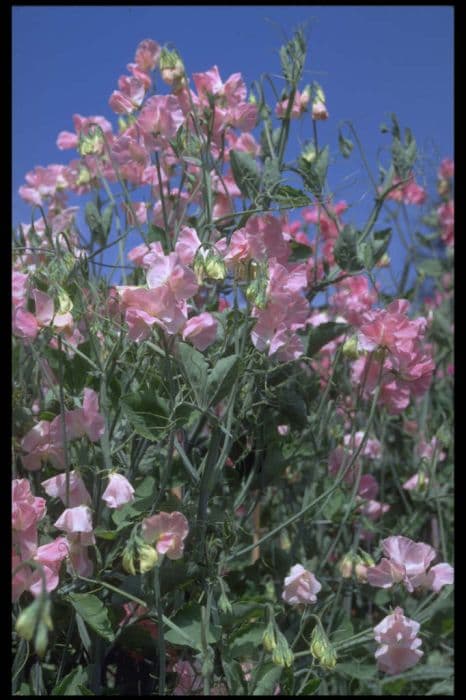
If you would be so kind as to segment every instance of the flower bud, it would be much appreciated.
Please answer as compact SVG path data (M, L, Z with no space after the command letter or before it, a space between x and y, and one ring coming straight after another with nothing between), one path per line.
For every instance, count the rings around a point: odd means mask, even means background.
M52 619L50 614L51 604L49 599L42 595L40 595L26 608L21 612L17 620L15 628L18 635L28 641L34 640L34 649L38 656L43 657L47 648L48 638L48 631L53 629Z
M67 293L64 289L60 288L58 292L58 313L61 315L70 312L73 308L73 303Z
M294 656L292 651L285 636L281 632L278 628L275 629L276 635L277 645L272 654L272 662L277 665L285 667L292 667L294 660Z
M124 570L128 573L132 575L136 575L135 562L134 564L135 552L134 547L135 546L131 545L125 549L122 558L122 565Z
M348 553L342 557L337 566L338 569L342 578L351 578L353 572L355 561L354 562L355 557L352 553Z
M165 83L175 88L175 91L180 89L183 85L185 81L185 68L181 58L176 50L170 50L164 47L161 52L159 65L161 76Z
M301 159L308 163L312 164L315 160L317 156L317 153L315 147L313 143L309 143L304 149L301 154Z
M265 650L270 653L274 651L277 647L275 632L275 627L273 623L269 622L265 631L262 638L262 643Z
M211 248L208 252L205 261L204 267L208 278L215 280L224 280L227 273L226 266L222 258Z
M94 155L100 155L103 151L103 138L100 129L90 128L87 135L81 134L79 140L78 147L78 151L81 156Z
M351 360L355 360L359 358L360 354L358 347L358 342L357 337L353 336L345 341L342 348L342 352L344 356Z
M312 655L320 664L324 669L331 670L334 668L337 662L337 655L333 646L330 642L319 621L315 626L312 633L310 650Z
M377 268L385 268L390 266L391 262L390 256L386 253L385 252L377 262L376 265Z
M80 168L78 176L76 180L76 184L79 186L84 185L89 185L92 179L91 173L90 172L86 167L80 166Z
M148 544L144 543L137 547L137 551L139 562L139 570L141 574L146 573L154 568L158 560L158 556L157 552L153 547Z

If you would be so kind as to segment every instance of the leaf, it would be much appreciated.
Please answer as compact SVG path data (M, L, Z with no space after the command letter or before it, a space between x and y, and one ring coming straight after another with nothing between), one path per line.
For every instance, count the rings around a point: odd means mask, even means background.
M84 648L89 654L91 649L92 644L85 624L83 618L76 612L76 621L79 635Z
M340 152L344 158L349 158L354 146L351 140L348 139L343 136L340 129L338 135L338 140Z
M75 668L60 681L51 692L51 695L81 695L79 686L85 684L87 680L87 671L81 666L79 665Z
M300 173L302 176L305 184L312 193L317 197L319 197L325 184L329 162L329 148L327 145L325 148L319 151L314 161L310 162L300 157L299 163L300 167Z
M230 654L233 658L239 658L249 656L253 656L262 645L262 638L266 628L264 624L255 622L245 628L236 634L230 642L229 650Z
M312 254L311 247L306 245L292 240L289 243L291 251L290 260L291 262L304 261L309 259Z
M369 680L376 677L377 671L375 664L362 664L356 662L352 663L338 663L335 668L335 671L359 680Z
M349 225L345 225L337 239L334 249L334 254L335 260L341 269L351 272L359 271L363 269L364 265L358 256L357 233L355 229Z
M272 158L271 156L267 156L265 160L262 178L262 185L265 193L272 197L275 189L280 182L281 176L279 166L279 162L277 158Z
M100 636L110 641L114 641L115 635L111 627L110 621L108 616L108 612L101 600L95 595L87 593L82 594L74 593L70 593L67 597L77 612L90 627Z
M178 350L180 360L185 374L192 388L198 403L200 407L205 407L205 394L208 377L208 364L203 355L192 346L185 343L179 343Z
M311 695L315 694L321 683L321 679L317 678L312 678L314 679L309 680L307 684L304 687L300 694L303 695Z
M310 198L302 191L288 185L281 185L273 192L273 199L279 204L290 207L303 207L308 206L312 203Z
M190 603L178 611L171 621L179 630L171 628L165 634L165 638L169 643L182 646L189 646L202 652L201 625L201 606L195 603ZM207 637L207 643L210 644L217 642L220 638L221 634L221 628L211 623L208 630Z
M245 690L243 678L243 671L239 662L234 660L227 661L222 658L222 665L227 683L228 689L232 696L245 695Z
M307 353L307 357L312 357L325 345L348 331L350 327L348 324L333 322L326 322L311 329L308 336Z
M147 240L149 244L153 242L162 242L166 240L166 234L164 229L160 227L153 224L149 224L147 236Z
M402 679L405 681L420 681L438 679L449 679L453 674L453 667L442 667L428 666L424 664L421 666L400 674L389 679L382 679L380 684L384 685L388 681Z
M168 408L166 400L161 398L151 392L142 392L138 391L121 397L120 401L122 411L130 423L134 431L143 437L149 440L159 440L161 431L166 428L168 420Z
M442 265L440 261L436 259L429 259L425 260L418 264L417 268L419 273L423 274L426 276L438 277L442 275L443 271Z
M230 152L230 162L234 179L242 194L247 198L254 200L259 191L260 181L260 173L259 168L254 158L250 154L232 149Z
M109 204L102 212L101 219L101 224L105 241L106 241L110 232L112 223L113 215L113 204Z
M379 260L380 260L387 250L390 242L392 232L392 228L388 228L373 233L373 237L372 252L375 265Z
M283 667L270 663L266 663L256 668L253 674L252 682L254 690L253 691L253 695L259 695L272 696L276 685L279 680L283 670Z
M86 204L85 211L85 221L95 239L99 245L104 245L106 240L104 227L103 226L101 216L97 207L94 202L90 201Z
M229 393L238 376L239 357L236 354L220 359L209 373L206 393L208 400L208 405L215 405Z

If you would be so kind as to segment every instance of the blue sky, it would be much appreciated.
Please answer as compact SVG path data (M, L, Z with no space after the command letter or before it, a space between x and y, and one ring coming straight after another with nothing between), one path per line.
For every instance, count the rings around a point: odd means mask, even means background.
M337 149L338 123L349 118L354 123L374 172L379 149L389 145L389 136L380 134L379 127L395 111L402 126L411 127L421 152L419 181L434 174L435 163L445 156L453 156L453 7L443 6L151 6L87 6L13 7L13 223L30 220L30 208L16 195L26 172L41 164L66 163L76 155L71 151L58 151L55 140L60 130L72 130L72 114L103 115L116 124L116 117L108 107L108 98L133 57L136 46L143 38L153 38L161 44L172 43L181 53L189 74L206 70L216 63L224 80L233 72L241 72L248 86L263 73L279 74L278 48L298 24L307 23L309 49L304 83L317 80L325 90L331 119L319 125L319 144L329 143L334 160L329 179L338 197L355 202L351 215L361 224L373 199L362 164L354 153L348 161L343 161ZM311 122L307 117L294 132L301 141L312 137Z

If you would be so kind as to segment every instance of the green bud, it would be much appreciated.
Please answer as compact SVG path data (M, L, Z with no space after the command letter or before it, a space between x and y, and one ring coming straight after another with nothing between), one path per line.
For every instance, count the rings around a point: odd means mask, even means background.
M79 140L78 149L77 149L81 156L94 155L98 155L102 153L103 149L103 138L100 130L95 128L90 128L87 135L81 134Z
M124 117L120 116L118 119L118 126L120 133L125 132L128 127L128 125Z
M328 670L332 670L335 666L337 662L337 655L333 646L330 642L319 621L315 626L312 632L310 650L313 657L320 663L321 667Z
M208 252L205 261L205 270L207 275L210 279L217 280L224 280L227 273L226 266L222 258L211 248Z
M19 636L29 641L33 640L35 652L38 656L43 657L47 648L48 640L48 631L53 629L53 626L50 612L51 608L50 600L46 596L39 595L30 605L21 612L17 620L15 628Z
M317 152L313 143L309 143L303 150L301 154L301 159L308 163L312 164L316 159L317 155Z
M262 638L262 643L265 650L270 653L274 651L277 647L276 637L275 632L275 625L271 622L269 622L265 631Z
M60 288L58 292L58 314L64 314L70 312L73 308L73 304L70 298L67 293L64 289Z
M78 186L91 184L90 183L92 179L90 171L85 167L84 166L80 166L80 170L77 178L76 183Z
M40 618L40 609L42 604L39 595L30 605L23 609L17 619L15 627L16 632L23 638L28 641L29 641L33 638L35 630Z
M139 570L141 574L146 573L154 568L158 560L158 554L155 548L145 543L137 546L137 551L139 562Z
M275 664L286 667L292 667L294 660L294 656L286 638L278 628L275 629L276 633L277 647L274 651L272 656L272 660Z
M353 336L345 341L343 345L342 351L343 355L349 359L354 360L358 359L360 355L358 348L358 342L357 337Z
M128 573L132 575L136 575L136 571L134 559L135 557L135 551L132 545L124 550L122 558L122 565L124 570Z

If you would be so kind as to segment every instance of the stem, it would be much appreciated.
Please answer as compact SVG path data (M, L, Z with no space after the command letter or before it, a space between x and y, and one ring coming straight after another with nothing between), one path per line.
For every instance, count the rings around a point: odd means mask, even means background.
M158 628L158 642L159 664L159 695L165 695L166 665L165 657L166 655L163 625L159 623ZM154 573L154 587L156 608L159 621L162 621L163 615L160 589L159 566L155 566Z

